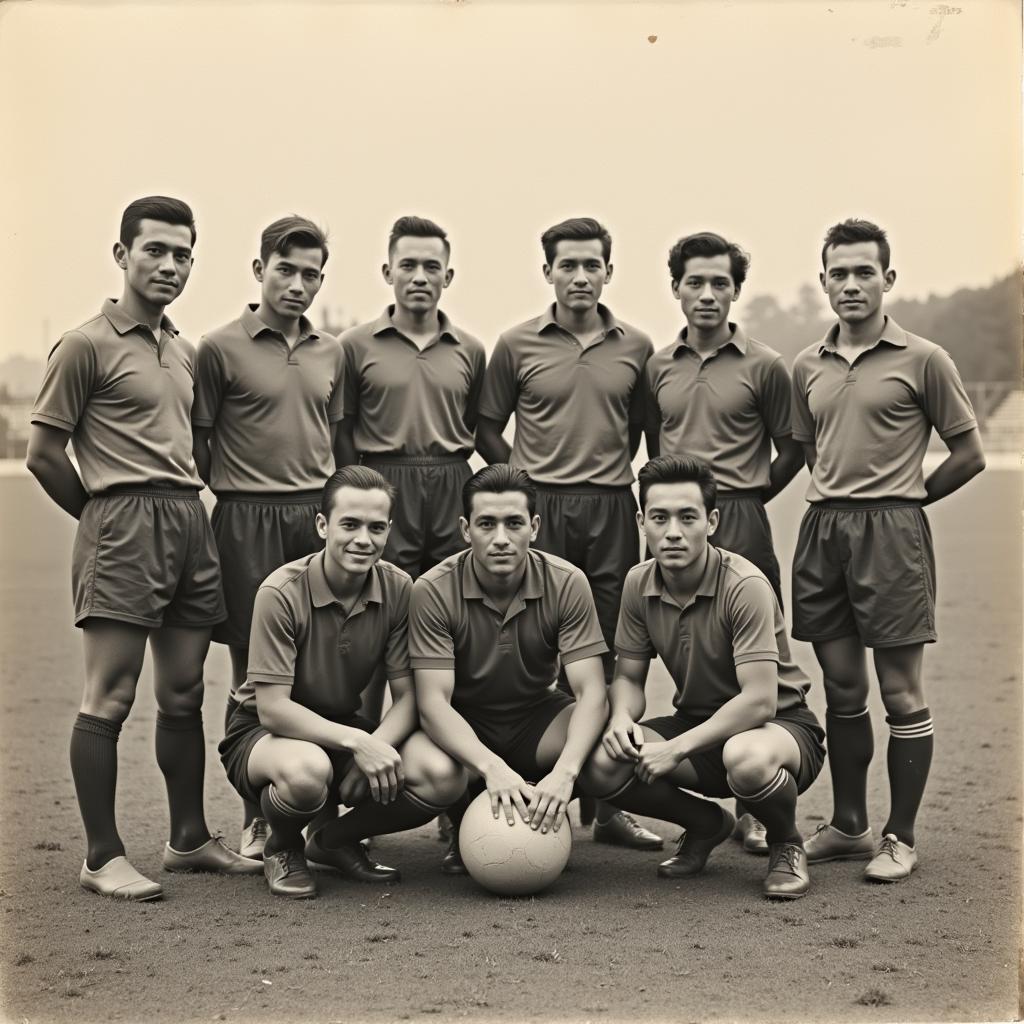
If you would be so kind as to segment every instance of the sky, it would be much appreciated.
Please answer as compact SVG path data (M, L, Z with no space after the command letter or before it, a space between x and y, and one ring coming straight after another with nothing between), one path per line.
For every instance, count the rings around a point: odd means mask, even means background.
M259 298L250 268L263 226L286 212L308 215L329 229L333 248L315 313L329 306L359 319L374 319L391 297L380 276L390 222L406 212L432 217L449 231L455 277L442 308L490 347L502 329L539 313L551 297L541 273L540 233L567 216L594 215L612 230L615 273L604 297L617 314L667 345L680 324L664 261L673 240L694 230L715 230L742 244L754 257L745 295L772 293L785 303L817 278L821 237L831 222L853 215L874 219L889 231L898 278L894 296L917 298L990 282L1018 266L1020 247L1020 7L1014 0L961 0L957 5L888 0L545 4L442 0L414 3L68 3L10 0L0 5L0 272L0 361L17 353L41 358L62 332L91 317L122 285L111 252L122 208L140 195L162 193L184 198L195 210L199 233L193 277L168 313L193 341Z

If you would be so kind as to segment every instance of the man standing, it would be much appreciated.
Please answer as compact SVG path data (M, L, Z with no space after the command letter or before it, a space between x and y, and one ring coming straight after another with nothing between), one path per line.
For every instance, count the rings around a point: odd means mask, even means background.
M823 672L828 710L826 720L834 805L833 818L806 843L810 862L869 858L865 878L888 883L907 878L917 865L915 822L929 771L933 745L932 717L925 701L922 677L924 644L935 642L935 565L929 525L922 507L957 490L985 467L974 413L953 362L942 348L903 330L883 312L883 298L895 282L886 232L868 221L851 219L829 228L823 245L821 284L838 319L823 340L800 352L793 369L793 437L803 444L812 478L793 563L793 637L811 642ZM864 649L871 647L890 733L887 758L891 800L889 816L877 846L867 819L866 774L873 754L873 734L867 707L869 686ZM925 480L922 463L933 426L950 453Z
M83 887L104 895L134 900L159 899L162 887L139 873L128 861L115 819L118 735L131 709L148 639L152 654L157 705L156 758L167 785L171 835L162 859L165 870L258 873L260 862L237 855L209 834L202 807L205 754L202 720L203 666L213 626L225 618L218 561L209 521L197 494L202 485L192 458L189 414L193 397L193 350L163 313L184 288L192 268L195 227L191 209L179 200L156 196L139 199L125 208L113 256L125 279L120 300L106 300L99 315L62 337L51 353L32 416L27 465L51 498L79 521L71 560L76 624L83 630L86 676L82 703L71 736L70 760L89 850L79 878ZM81 476L65 452L70 438Z
M658 867L658 876L675 879L700 873L711 851L731 834L734 822L730 812L693 794L720 797L732 794L766 824L770 856L763 892L773 898L798 898L808 890L809 879L802 839L795 822L797 796L815 780L824 761L823 732L804 701L810 683L790 657L781 608L766 577L747 559L708 543L717 526L716 482L708 464L693 456L662 456L647 463L639 474L641 512L639 516L652 558L633 569L626 580L616 637L617 659L608 730L584 772L584 784L618 806L684 826L677 853ZM651 657L660 656L676 685L675 714L638 723L645 709L644 685Z
M739 325L728 320L730 311L746 279L750 257L736 244L708 231L684 237L671 248L668 261L673 295L679 300L686 323L674 342L656 353L647 363L648 413L647 446L650 456L692 454L710 463L718 485L719 522L711 543L748 559L765 574L782 604L781 578L765 504L784 489L803 464L803 451L791 435L791 380L781 355L746 334ZM738 805L737 837L749 852L767 853L764 826Z
M234 695L245 680L253 606L258 588L274 569L324 546L314 524L324 484L336 467L332 442L343 413L342 352L335 338L314 328L304 315L322 285L328 253L326 236L312 221L294 215L273 222L262 233L259 258L253 260L253 273L261 288L261 302L245 306L240 317L202 338L197 355L195 401L192 410L195 460L200 474L218 498L211 518L220 558L228 618L214 630L213 640L229 646L233 674L227 716L233 711ZM240 852L261 858L267 827L255 804L246 804Z
M545 280L554 287L555 303L545 312L500 336L487 370L481 402L478 450L489 463L506 462L527 472L537 487L540 524L536 547L560 556L583 570L592 588L603 635L611 650L624 578L639 556L631 462L642 436L644 419L642 374L653 347L648 337L615 317L599 300L612 275L610 234L600 223L590 218L573 218L549 228L542 236ZM661 839L613 808L598 808L594 839L640 849L661 848ZM501 435L512 413L517 420L512 448ZM605 677L610 681L614 658L605 657Z

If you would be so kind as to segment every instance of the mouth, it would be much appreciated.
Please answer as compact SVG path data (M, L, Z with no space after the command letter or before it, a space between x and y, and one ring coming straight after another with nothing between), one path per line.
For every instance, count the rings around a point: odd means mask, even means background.
M287 297L282 300L285 304L299 306L303 305L303 300L289 297Z
M173 290L177 288L177 282L161 279L153 282L154 286L166 288Z

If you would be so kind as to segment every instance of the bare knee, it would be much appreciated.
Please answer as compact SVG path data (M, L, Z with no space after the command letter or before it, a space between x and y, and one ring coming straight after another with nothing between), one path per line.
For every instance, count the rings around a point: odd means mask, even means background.
M722 758L730 786L739 792L752 793L768 784L779 770L777 760L770 748L753 733L742 733L728 739L723 747Z
M133 704L137 683L137 676L127 672L101 679L87 679L80 709L82 713L122 724L127 718Z
M456 802L465 790L468 783L468 774L466 769L428 739L425 734L415 734L402 748L403 767L406 777L406 783L416 796L428 803L438 806L448 806Z
M284 801L296 808L316 807L323 802L332 778L332 767L330 759L321 748L310 742L289 747L289 756L278 765L273 780L275 787Z
M614 760L599 744L584 765L578 780L580 789L589 796L600 798L615 792L628 782L633 772L632 765Z

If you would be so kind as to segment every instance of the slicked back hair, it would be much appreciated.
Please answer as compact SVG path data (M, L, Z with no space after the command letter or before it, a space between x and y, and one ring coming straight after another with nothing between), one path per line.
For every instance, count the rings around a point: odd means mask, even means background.
M291 215L277 220L265 228L261 235L260 252L260 260L265 266L274 252L284 258L294 248L319 248L322 254L321 268L326 264L329 254L326 232L311 220L297 215Z
M873 222L856 218L849 218L830 227L826 233L821 255L823 269L827 269L827 250L834 246L855 244L863 242L876 242L883 271L888 271L891 255L891 251L886 232Z
M449 259L451 248L446 231L436 223L428 219L416 216L402 216L397 219L391 229L388 242L388 255L390 261L397 241L401 238L406 237L429 238L438 238L443 242L446 262Z
M738 288L745 282L750 263L750 256L739 246L712 232L699 232L679 239L671 248L668 259L668 265L673 284L677 284L683 277L687 260L697 257L711 257L725 255L729 256L730 272L734 283Z
M701 458L691 455L663 455L648 461L638 474L638 480L641 511L646 512L647 497L650 487L659 484L684 483L696 483L700 489L705 510L709 514L717 505L717 483L710 465Z
M382 490L387 494L389 501L389 514L393 511L396 492L395 487L384 478L377 470L361 465L348 465L337 471L329 478L324 487L321 500L320 511L329 521L335 496L338 490L344 487L350 487L361 490Z
M191 243L194 247L196 239L196 228L192 210L186 203L180 200L163 196L150 196L135 200L127 206L122 215L119 232L119 241L129 250L133 241L140 231L140 224L143 219L149 219L169 224L189 227L191 234Z
M610 232L599 222L591 217L568 219L547 229L541 236L541 240L546 262L550 267L554 264L558 242L564 241L577 241L600 240L602 247L603 258L606 264L610 261L612 242Z
M495 463L482 469L469 478L464 485L462 495L463 515L467 521L471 521L472 501L474 495L482 493L522 492L526 497L530 519L536 514L537 500L536 488L530 477L523 471L504 463Z

